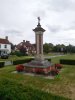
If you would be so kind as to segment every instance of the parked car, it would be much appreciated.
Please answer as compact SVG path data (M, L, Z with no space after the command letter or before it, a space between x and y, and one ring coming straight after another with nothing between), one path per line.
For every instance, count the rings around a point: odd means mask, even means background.
M7 53L3 53L1 56L2 59L8 59L9 55Z

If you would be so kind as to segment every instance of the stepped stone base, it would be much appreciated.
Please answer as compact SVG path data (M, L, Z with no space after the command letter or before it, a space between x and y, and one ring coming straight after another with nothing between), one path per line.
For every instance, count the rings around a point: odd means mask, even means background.
M50 72L52 65L52 63L47 60L32 60L31 62L23 64L25 67L25 71L28 72L38 73L43 74L48 74Z

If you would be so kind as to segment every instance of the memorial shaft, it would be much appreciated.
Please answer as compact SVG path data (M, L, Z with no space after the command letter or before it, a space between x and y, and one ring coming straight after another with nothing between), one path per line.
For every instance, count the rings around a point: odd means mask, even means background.
M38 24L36 28L32 30L35 32L35 36L36 46L36 59L40 59L43 60L43 33L45 30L41 27L40 22L40 18L38 16Z

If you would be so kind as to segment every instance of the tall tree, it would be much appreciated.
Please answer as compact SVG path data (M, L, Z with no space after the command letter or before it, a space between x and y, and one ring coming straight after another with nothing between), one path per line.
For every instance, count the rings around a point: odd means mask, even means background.
M43 45L43 49L44 53L49 53L51 50L50 44L48 43L46 43Z
M27 49L26 51L26 47L22 46L20 48L20 52L24 55L26 55Z

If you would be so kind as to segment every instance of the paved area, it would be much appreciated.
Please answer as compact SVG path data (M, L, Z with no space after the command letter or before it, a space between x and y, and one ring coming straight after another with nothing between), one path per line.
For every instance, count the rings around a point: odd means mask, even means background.
M43 58L53 58L62 56L66 56L64 55L56 55L54 56L46 56Z

